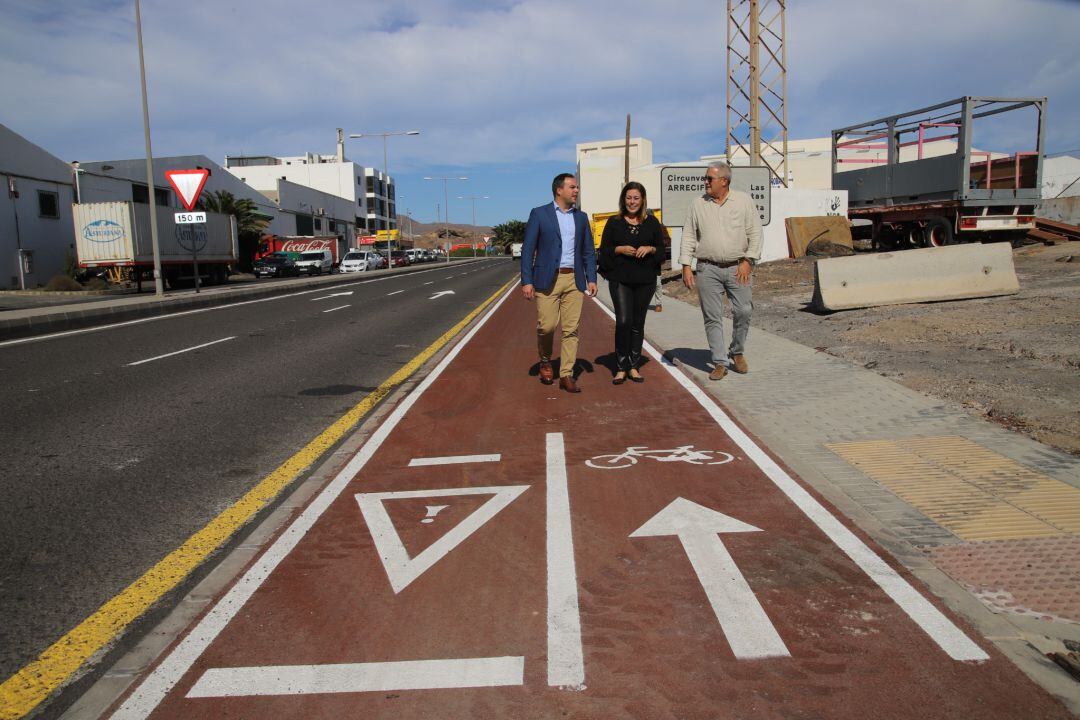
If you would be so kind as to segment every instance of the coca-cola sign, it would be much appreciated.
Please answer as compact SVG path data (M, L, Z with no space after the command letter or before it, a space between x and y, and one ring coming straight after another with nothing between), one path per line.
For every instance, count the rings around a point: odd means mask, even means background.
M285 252L297 253L308 252L332 249L331 239L315 238L304 238L306 239L287 240L280 246L280 251Z

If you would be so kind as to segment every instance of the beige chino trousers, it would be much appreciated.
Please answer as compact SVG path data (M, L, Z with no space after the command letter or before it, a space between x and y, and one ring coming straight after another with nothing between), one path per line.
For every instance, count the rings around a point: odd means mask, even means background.
M561 325L562 334L560 353L560 377L572 377L578 349L578 331L584 296L583 292L576 287L575 274L571 273L558 273L553 287L545 291L537 290L535 295L538 314L537 334L538 340L538 350L541 361L551 361L556 326Z

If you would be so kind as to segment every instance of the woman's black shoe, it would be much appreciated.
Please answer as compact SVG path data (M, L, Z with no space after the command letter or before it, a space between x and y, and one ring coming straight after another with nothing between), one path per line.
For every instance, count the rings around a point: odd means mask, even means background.
M621 371L612 379L612 385L620 385L625 383L627 379L627 375Z
M636 383L642 383L646 380L641 375L636 373L634 374L630 374L628 377L629 380Z

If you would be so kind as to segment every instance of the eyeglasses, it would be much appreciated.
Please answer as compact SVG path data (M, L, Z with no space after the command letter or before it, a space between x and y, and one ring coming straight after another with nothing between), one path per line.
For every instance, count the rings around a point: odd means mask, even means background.
M708 183L714 181L718 181L724 178L719 177L715 177L706 175L704 179L705 182Z

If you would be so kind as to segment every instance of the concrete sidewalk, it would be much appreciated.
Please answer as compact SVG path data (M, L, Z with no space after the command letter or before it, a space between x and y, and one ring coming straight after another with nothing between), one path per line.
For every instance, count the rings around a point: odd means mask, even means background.
M970 415L961 408L904 387L863 368L753 327L747 342L748 375L729 374L721 381L709 381L709 355L699 308L665 296L662 313L648 313L646 338L723 404L780 459L895 556L945 602L968 619L1039 684L1065 701L1074 713L1080 714L1080 684L1049 658L1048 653L1080 653L1080 460ZM601 281L600 300L610 306L606 285Z

